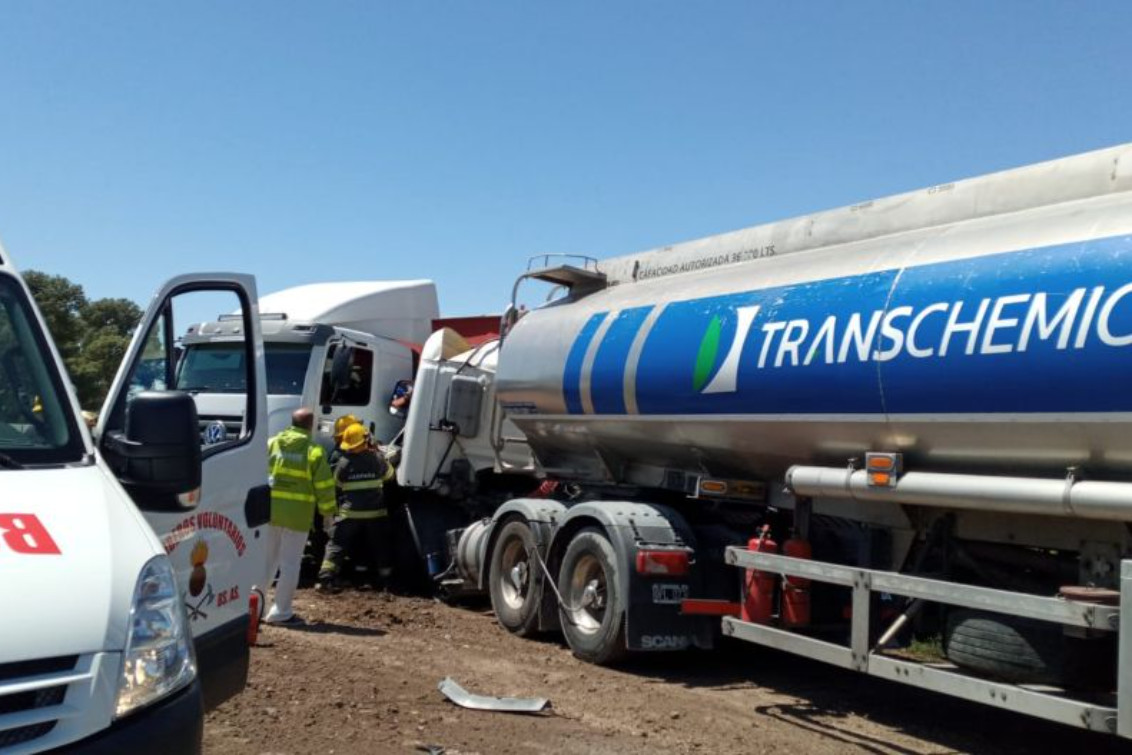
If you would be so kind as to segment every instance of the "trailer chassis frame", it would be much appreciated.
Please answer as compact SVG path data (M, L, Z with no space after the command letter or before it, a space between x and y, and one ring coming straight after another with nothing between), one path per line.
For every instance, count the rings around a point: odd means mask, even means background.
M1107 606L966 585L896 573L751 551L733 546L725 549L726 564L847 587L853 591L850 643L846 646L762 624L755 624L730 616L722 618L724 635L819 660L845 669L1072 726L1132 738L1132 622L1120 622L1120 608L1132 604L1132 559L1121 562L1120 607ZM902 660L883 655L880 649L870 647L870 603L875 592L1034 619L1096 631L1118 632L1117 706L1109 707L1067 697L1054 688L1037 685L1021 685L988 680L964 673L949 664L933 664Z

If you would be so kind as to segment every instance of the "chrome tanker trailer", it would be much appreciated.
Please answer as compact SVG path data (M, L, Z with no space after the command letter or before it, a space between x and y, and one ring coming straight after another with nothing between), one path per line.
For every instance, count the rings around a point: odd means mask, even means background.
M628 652L709 647L723 634L819 659L847 668L1082 727L1132 736L1132 626L1119 619L1132 600L1132 144L609 260L544 259L520 278L559 285L560 296L532 311L510 309L499 341L466 351L451 333L435 333L425 348L402 448L399 478L422 512L439 500L467 522L431 539L444 585L488 590L500 624L519 635L558 629L579 658L606 664Z

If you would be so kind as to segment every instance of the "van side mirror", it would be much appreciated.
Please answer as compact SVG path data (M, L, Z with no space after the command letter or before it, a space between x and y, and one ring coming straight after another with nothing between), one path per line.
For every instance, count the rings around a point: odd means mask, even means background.
M124 431L109 432L103 443L103 451L116 474L141 510L175 512L193 509L198 496L190 502L183 502L179 496L199 489L202 477L202 468L199 426L195 402L189 394L178 391L143 391L132 398L127 405Z

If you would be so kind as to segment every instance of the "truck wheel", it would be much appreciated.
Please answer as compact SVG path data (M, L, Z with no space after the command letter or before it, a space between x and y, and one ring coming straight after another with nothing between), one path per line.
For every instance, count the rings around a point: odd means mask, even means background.
M972 610L952 610L948 616L944 638L944 648L947 658L958 666L981 672L1008 682L1064 686L1064 637L1057 624Z
M489 585L492 607L500 624L510 632L519 636L528 636L536 632L543 581L540 565L530 557L536 547L534 535L527 524L521 521L515 520L507 523L501 531L493 550L489 574Z
M625 630L626 596L621 595L616 554L608 539L600 529L586 528L577 533L567 547L558 577L558 585L564 606L560 606L561 625L568 644L576 658L599 665L611 664L622 658L626 653Z

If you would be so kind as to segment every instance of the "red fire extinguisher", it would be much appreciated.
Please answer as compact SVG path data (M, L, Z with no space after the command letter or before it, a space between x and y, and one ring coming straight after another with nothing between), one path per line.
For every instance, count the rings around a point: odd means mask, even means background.
M768 624L773 614L774 604L774 593L776 578L774 574L748 568L745 573L745 596L741 609L740 616L743 621L758 624ZM770 525L764 525L759 537L750 539L748 549L752 551L775 554L778 550L778 545L769 537Z
M783 576L782 619L784 625L790 627L809 626L811 619L810 579L794 576ZM809 542L797 537L792 537L783 544L783 555L803 559L812 559L812 548Z

